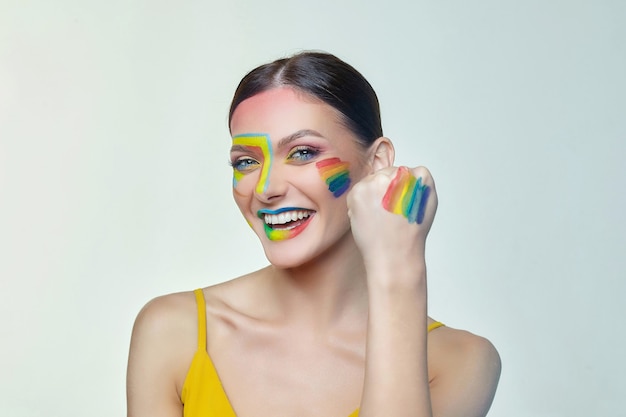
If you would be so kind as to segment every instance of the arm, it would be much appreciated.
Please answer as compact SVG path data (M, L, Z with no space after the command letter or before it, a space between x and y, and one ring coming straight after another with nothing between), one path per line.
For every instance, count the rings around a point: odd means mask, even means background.
M393 286L369 284L369 309L365 382L360 417L384 416L405 417L430 417L434 415L431 410L431 397L429 387L427 359L427 334L425 271L412 284L406 283ZM409 265L405 268L395 268L396 273L415 273ZM383 279L383 273L378 273L376 279Z
M187 312L185 297L180 293L154 299L144 307L136 319L132 334L127 373L127 417L179 417L183 415L183 409L180 398L180 392L186 369L194 353L195 341L194 319Z
M366 267L369 299L369 314L365 381L360 417L390 416L401 417L451 417L484 416L490 405L499 373L499 360L493 359L497 354L491 345L474 336L460 338L458 331L445 328L439 332L453 334L435 347L445 347L436 362L428 356L426 271L425 260L425 243L437 206L437 196L430 173L423 167L412 170L413 177L422 178L424 185L430 186L430 194L424 204L424 214L420 221L408 222L407 217L381 204L400 176L398 168L385 168L366 178L354 186L349 199L353 235L362 253ZM429 362L436 365L429 380Z
M494 397L501 369L500 358L496 350L488 340L463 331L444 327L436 330L427 342L426 323L422 293L425 287L419 288L371 288L367 346L366 375L361 417L391 415L396 416L481 417L486 416Z

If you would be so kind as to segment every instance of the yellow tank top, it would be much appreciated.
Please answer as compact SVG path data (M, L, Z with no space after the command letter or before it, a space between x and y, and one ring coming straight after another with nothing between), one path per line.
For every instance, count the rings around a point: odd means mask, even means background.
M206 310L204 297L201 288L194 291L198 308L198 347L193 358L182 389L181 400L184 406L184 417L236 417L221 383L217 373L206 349ZM433 322L428 327L428 332L444 325L439 322ZM357 417L359 412L357 408L349 417Z

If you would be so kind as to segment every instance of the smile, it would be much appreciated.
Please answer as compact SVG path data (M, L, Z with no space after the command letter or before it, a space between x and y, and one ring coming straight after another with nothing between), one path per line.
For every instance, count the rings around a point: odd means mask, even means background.
M261 209L256 213L259 218L264 220L265 226L264 228L267 236L270 240L276 241L290 239L301 233L309 223L310 218L316 212L307 209L292 207L287 207L276 210Z

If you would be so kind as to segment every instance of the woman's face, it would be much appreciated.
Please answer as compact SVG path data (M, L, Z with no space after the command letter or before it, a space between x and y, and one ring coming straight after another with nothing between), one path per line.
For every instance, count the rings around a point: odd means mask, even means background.
M245 100L234 111L230 124L233 140L230 157L234 172L233 194L238 207L263 244L266 255L272 264L281 267L294 267L310 260L343 241L350 229L345 196L351 187L366 174L365 151L353 133L342 124L340 116L334 108L288 87L280 87L261 93Z

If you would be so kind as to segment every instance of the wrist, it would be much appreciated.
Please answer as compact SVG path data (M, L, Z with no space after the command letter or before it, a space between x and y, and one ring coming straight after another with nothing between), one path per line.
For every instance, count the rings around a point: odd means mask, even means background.
M426 283L427 279L426 266L424 260L414 260L411 262L386 264L382 262L372 262L366 265L366 274L368 287L374 294L392 294L396 292L406 293L417 292L417 293L426 292Z

